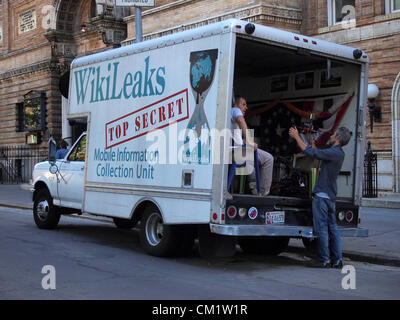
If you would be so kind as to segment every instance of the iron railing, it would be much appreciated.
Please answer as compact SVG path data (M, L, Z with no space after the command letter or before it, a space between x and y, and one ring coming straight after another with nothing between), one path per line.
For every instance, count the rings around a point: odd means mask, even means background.
M368 146L367 151L364 158L364 174L363 193L363 197L368 198L374 198L378 196L378 184L377 161L377 155L372 152L371 146L371 142L368 142Z
M32 171L36 163L43 161L47 158L47 150L38 147L24 146L2 146L0 149L0 184L12 184L29 182L32 176Z

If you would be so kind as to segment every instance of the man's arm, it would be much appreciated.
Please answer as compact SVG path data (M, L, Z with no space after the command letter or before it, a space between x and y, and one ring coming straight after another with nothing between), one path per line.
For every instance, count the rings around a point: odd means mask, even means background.
M337 152L331 148L325 149L320 149L316 148L314 143L308 144L304 143L299 134L297 128L293 127L289 129L289 135L296 140L297 143L302 152L308 156L316 158L320 160L331 160L337 157ZM310 139L310 137L307 138Z
M259 146L255 143L250 135L247 135L247 132L248 128L245 120L243 116L241 115L236 117L236 122L238 123L239 127L241 130L243 139L247 146L254 147L254 149L257 149L258 147Z
M289 135L296 141L298 145L301 150L302 151L303 151L307 148L308 144L305 143L301 138L296 127L293 127L289 129Z

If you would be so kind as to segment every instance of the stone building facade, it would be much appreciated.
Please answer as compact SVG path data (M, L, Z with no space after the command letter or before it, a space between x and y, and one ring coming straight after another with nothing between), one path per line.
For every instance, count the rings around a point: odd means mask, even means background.
M66 102L60 92L60 77L66 73L72 60L76 57L97 52L118 46L126 37L126 25L121 18L130 14L130 9L115 8L112 1L100 0L34 0L30 1L18 0L0 0L0 183L6 175L9 182L16 179L27 180L26 176L31 174L32 165L29 153L39 149L47 150L47 139L51 136L58 140L62 137L75 137L85 128L85 124L76 123L72 126L65 120ZM34 161L38 161L41 157L36 157Z
M379 188L381 192L400 192L400 45L400 0L330 0L318 1L284 0L280 1L260 0L156 0L156 7L142 8L143 41L233 17L309 35L363 49L368 53L371 62L369 83L377 84L380 93L374 103L382 108L382 121L374 123L374 133L369 133L370 124L367 120L367 140L371 141L373 150L378 153ZM127 45L136 42L134 9L114 7L113 0L38 0L29 1L17 0L10 1L0 0L0 145L26 144L29 133L21 122L24 100L44 91L46 100L45 126L39 133L45 139L51 135L57 138L76 135L80 124L71 125L64 117L66 101L60 94L59 79L68 69L73 58L112 48L121 45Z

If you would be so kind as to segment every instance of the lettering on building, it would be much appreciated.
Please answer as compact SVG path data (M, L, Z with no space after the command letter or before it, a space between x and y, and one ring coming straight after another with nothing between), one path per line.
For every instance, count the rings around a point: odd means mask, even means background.
M36 9L32 9L19 14L18 19L18 26L19 34L21 34L32 30L36 28Z

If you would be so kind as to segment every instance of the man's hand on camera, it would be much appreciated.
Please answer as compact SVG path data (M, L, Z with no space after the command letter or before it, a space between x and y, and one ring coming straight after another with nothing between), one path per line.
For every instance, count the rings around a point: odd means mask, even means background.
M295 138L299 137L299 133L296 127L291 127L289 130L289 134L292 138L297 139Z

